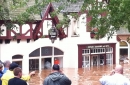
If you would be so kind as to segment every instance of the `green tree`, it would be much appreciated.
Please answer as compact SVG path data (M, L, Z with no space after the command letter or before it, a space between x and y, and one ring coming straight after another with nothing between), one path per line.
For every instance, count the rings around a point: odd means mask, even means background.
M89 23L91 27L95 27L99 29L98 30L96 37L97 39L106 35L106 34L108 35L108 39L111 38L114 33L115 32L119 30L121 28L128 29L130 32L130 11L129 13L130 4L129 6L130 0L101 0L103 1L99 0L86 0L86 3L84 4L85 8L86 8L90 11L88 11L88 16L91 16L92 18L91 22Z

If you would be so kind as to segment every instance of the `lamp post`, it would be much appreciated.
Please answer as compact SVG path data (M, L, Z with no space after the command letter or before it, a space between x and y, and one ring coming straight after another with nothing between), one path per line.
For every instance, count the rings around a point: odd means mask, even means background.
M48 30L49 39L50 39L53 44L55 40L56 40L58 36L58 29L57 31L56 27L52 26L53 27Z

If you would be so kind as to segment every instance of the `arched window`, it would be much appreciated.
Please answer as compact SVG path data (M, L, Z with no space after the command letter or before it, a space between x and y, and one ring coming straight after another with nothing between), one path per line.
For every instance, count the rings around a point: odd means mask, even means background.
M59 49L54 47L54 55L63 55L63 51L62 51Z
M37 48L37 49L30 53L29 56L30 57L39 57L40 55L40 48Z
M13 58L11 59L22 59L24 57L21 55L15 55L11 57Z

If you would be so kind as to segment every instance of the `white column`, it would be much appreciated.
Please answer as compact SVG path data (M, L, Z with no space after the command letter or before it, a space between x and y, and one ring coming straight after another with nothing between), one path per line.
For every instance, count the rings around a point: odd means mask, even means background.
M41 48L40 46L40 51L39 62L39 71L43 70L42 69L41 64L42 64L41 59Z
M128 44L128 49L127 47L128 51L128 59L130 59L130 52L129 54L130 50L129 48L130 46L129 42Z
M28 74L29 72L29 56L28 55L24 55L23 57L22 66L22 70L23 74Z
M51 61L52 59L52 67L54 63L54 57L52 57Z
M52 62L52 67L54 63L54 46L52 46L52 60L51 58Z

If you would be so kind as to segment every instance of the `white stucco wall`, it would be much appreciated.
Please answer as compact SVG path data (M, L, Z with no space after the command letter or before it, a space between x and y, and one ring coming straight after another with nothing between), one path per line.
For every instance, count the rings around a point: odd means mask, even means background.
M77 27L78 27L79 36L78 37L74 37L70 36L73 34L71 34L72 29L71 28L73 27L72 24L74 25L72 21L71 22L71 23L68 29L69 31L68 37L60 41L58 40L60 39L54 40L56 41L52 44L50 40L47 38L41 38L35 41L32 40L30 43L28 43L24 40L20 41L20 43L18 43L15 41L11 41L10 44L0 44L0 58L2 61L7 60L7 59L12 61L12 57L13 55L17 55L18 54L23 55L23 64L22 62L23 68L23 73L27 73L30 71L26 70L29 68L28 62L29 64L28 58L29 60L29 54L33 51L38 48L48 46L52 46L53 48L53 46L58 48L64 52L63 59L63 67L66 68L78 68L78 44L96 44L100 43L98 44L105 43L116 43L116 50L117 48L116 52L116 56L117 58L116 63L120 62L118 60L119 52L118 48L119 50L119 43L117 43L117 39L116 40L116 35L114 35L108 42L107 37L103 38L99 40L91 39L90 36L90 32L86 32L86 19L84 20L80 19L86 15L84 13L80 18L78 22L76 23L78 23ZM43 28L47 28L46 27L45 23ZM24 29L26 28L25 26Z

